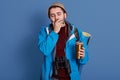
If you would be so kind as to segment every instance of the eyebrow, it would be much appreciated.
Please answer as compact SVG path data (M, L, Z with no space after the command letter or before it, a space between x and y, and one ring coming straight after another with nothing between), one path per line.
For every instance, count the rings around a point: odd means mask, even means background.
M57 14L58 14L62 12L57 12Z
M62 12L57 12L57 14L61 13ZM55 14L53 13L49 14L51 15Z

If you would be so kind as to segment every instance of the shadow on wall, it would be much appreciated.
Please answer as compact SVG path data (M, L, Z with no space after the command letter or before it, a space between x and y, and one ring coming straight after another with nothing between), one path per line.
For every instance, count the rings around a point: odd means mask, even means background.
M21 67L23 72L21 73L26 77L23 77L27 80L39 80L40 76L40 72L43 59L43 55L40 52L38 46L38 37L40 29L40 25L41 27L44 23L45 26L47 19L45 18L45 14L44 14L40 12L40 13L38 12L37 14L33 14L28 21L29 25L28 30L27 28L29 34L25 34L24 38L21 41L20 45L18 49L19 49L18 51L19 55L17 55L18 65L19 66Z

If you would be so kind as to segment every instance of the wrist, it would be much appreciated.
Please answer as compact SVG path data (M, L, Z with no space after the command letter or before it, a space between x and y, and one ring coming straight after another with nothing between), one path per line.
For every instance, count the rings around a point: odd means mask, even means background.
M58 31L54 30L55 33L58 34Z

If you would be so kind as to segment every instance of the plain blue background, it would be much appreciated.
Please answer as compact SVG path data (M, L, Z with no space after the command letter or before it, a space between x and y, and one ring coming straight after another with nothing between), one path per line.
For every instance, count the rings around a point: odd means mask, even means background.
M43 59L43 55L41 55L37 45L38 41L38 36L40 28L40 26L45 25L46 25L50 22L47 16L47 10L51 3L52 3L57 0L0 0L0 80L39 80L40 76L40 72L41 64ZM84 66L81 77L82 80L120 80L120 50L120 41L120 31L119 33L120 27L120 1L118 0L59 0L59 2L62 2L65 6L68 13L68 17L67 19L78 27L79 27L84 31L91 33L92 37L92 38L89 45L89 53L90 59L88 63Z

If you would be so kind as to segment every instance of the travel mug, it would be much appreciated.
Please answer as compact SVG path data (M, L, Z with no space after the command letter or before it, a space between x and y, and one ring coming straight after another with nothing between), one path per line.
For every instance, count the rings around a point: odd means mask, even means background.
M83 45L83 43L81 42L76 42L76 59L80 59L80 57L78 52L82 49Z

